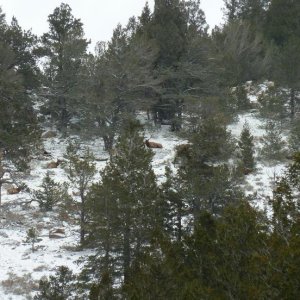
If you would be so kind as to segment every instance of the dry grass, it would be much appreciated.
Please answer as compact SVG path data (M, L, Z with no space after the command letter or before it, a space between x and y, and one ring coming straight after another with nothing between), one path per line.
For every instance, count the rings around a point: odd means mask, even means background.
M25 274L21 277L12 272L8 274L9 278L5 280L2 281L1 284L5 292L10 294L21 295L26 295L29 300L30 298L30 294L34 291L38 289L38 282L33 280L30 273Z

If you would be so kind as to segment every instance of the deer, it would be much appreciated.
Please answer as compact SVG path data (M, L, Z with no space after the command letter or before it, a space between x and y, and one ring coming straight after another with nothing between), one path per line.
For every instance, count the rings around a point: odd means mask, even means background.
M155 142L151 142L149 141L151 137L145 141L145 145L149 148L163 148L162 144L160 143Z

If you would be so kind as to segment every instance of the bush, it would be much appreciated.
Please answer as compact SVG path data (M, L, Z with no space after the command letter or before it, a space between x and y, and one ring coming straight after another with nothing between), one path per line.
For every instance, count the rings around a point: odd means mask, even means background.
M33 200L31 201L34 201L38 202L41 209L42 210L46 211L50 211L52 210L54 205L61 201L63 202L67 200L70 197L67 192L67 185L65 184L60 184L51 179L49 172L47 172L40 187L41 187L41 190L34 191L33 194Z

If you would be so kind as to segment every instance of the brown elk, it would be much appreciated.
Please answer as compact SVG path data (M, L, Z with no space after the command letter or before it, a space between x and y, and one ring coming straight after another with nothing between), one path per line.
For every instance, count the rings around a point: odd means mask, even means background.
M20 187L11 187L7 189L7 194L17 194L23 189Z
M145 145L149 148L163 148L162 144L155 142L150 142L148 138L145 142Z
M56 163L55 161L51 161L51 162L47 164L46 168L48 169L57 168L62 162L62 160L57 159Z

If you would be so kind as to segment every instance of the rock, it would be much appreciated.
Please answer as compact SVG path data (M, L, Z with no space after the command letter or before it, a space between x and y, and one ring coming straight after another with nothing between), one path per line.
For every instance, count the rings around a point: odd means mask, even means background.
M56 163L55 161L52 161L46 165L46 168L49 169L57 168L63 161L64 160L57 159Z
M52 138L57 136L57 132L56 131L52 131L51 130L44 132L41 137L46 139L47 138Z
M61 238L65 238L65 232L64 228L54 228L50 230L49 233L49 238L55 238L53 239Z

